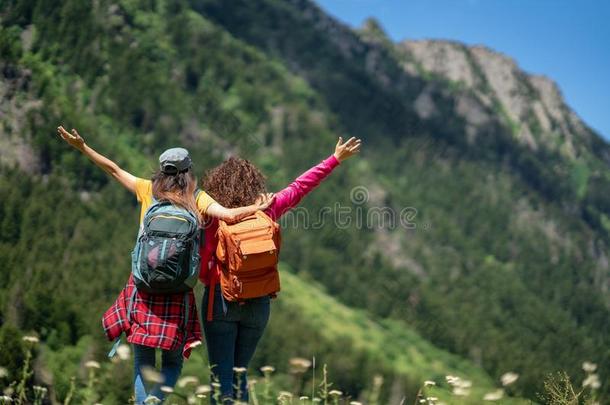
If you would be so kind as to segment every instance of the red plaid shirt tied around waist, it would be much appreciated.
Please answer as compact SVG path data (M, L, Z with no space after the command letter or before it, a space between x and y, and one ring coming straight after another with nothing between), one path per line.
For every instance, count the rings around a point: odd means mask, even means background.
M129 343L168 350L175 350L184 345L183 354L185 358L189 357L192 349L202 343L201 332L195 298L193 292L163 295L147 294L137 290L131 274L127 284L121 292L115 302L105 313L102 320L105 334L109 340L115 340L125 333ZM185 312L188 301L188 317Z

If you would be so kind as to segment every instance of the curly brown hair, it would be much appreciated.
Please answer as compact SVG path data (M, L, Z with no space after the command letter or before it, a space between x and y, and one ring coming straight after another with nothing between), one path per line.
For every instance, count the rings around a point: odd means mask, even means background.
M220 204L228 208L235 208L254 204L256 200L261 193L266 193L266 177L250 161L236 157L230 157L219 165L205 173L202 182L202 188L213 198Z

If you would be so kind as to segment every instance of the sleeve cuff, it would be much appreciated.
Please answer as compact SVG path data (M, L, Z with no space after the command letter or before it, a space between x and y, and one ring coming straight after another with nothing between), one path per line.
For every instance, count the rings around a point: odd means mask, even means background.
M201 340L196 340L186 344L183 349L183 356L186 360L187 359L189 358L193 349L203 344Z
M335 154L331 154L328 158L324 160L325 164L326 164L332 168L334 168L340 165L340 163L338 159L333 155Z

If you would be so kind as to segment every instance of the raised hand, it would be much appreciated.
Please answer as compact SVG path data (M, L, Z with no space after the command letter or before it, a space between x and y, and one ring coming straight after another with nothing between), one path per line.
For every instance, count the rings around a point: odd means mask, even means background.
M76 129L72 129L71 133L66 130L63 126L58 126L57 131L61 138L73 147L82 151L84 147L85 143L83 138L79 134Z
M339 137L339 139L335 149L334 155L340 163L341 162L358 153L359 153L361 145L361 140L354 137L352 137L344 143L342 137Z
M132 193L135 193L136 180L137 178L128 172L122 169L115 163L111 160L100 154L87 145L84 140L79 134L75 128L69 133L62 125L57 128L58 135L67 143L81 152L95 164L104 171L114 178Z
M257 208L264 211L266 209L271 205L275 197L274 193L267 193L265 194L260 194L256 201Z

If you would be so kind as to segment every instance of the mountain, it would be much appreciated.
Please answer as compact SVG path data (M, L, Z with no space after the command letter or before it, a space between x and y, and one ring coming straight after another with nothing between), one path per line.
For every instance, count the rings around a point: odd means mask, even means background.
M425 232L382 234L381 256L389 251L413 273L429 276L419 283L400 282L379 289L379 294L369 291L344 299L351 304L366 307L383 316L394 313L417 324L436 343L496 368L497 325L502 325L505 344L518 355L533 387L542 360L546 369L562 367L576 371L583 353L560 360L551 348L553 339L572 340L577 347L598 347L589 355L604 356L606 343L593 337L600 328L606 330L605 314L608 307L608 269L606 251L608 236L608 210L603 191L608 180L608 144L568 111L563 117L570 117L564 132L549 133L526 112L541 104L550 110L553 103L568 109L561 99L543 102L543 96L532 89L519 122L513 120L516 110L492 84L476 91L424 67L424 57L409 51L409 44L393 44L374 21L356 32L332 19L311 2L294 0L285 2L265 1L255 3L211 1L196 3L201 11L239 38L281 60L320 92L345 128L373 140L374 148L367 157L370 172L362 181L380 187L383 202L395 207L415 206L422 222L433 225ZM493 53L473 50L464 54L490 55L487 63L471 62L470 72L479 72L479 83L492 71L487 65L506 65L513 82L526 83L528 75L519 71L509 59ZM521 129L527 126L540 140L538 149L520 139ZM396 297L411 297L411 310L391 309ZM334 278L320 271L318 276L328 284ZM545 144L542 137L552 137L555 141ZM555 330L538 336L537 330ZM486 107L482 94L493 103ZM478 122L477 114L490 117ZM434 312L436 321L428 318ZM472 322L472 328L463 325Z
M488 49L444 41L391 41L374 19L354 31L325 14L314 2L303 0L199 0L167 2L101 0L96 2L15 0L1 4L0 159L0 302L1 340L15 330L38 333L53 359L101 355L107 344L99 337L99 317L124 283L137 222L137 202L57 138L53 129L59 124L77 128L89 143L141 177L150 175L158 152L177 143L190 148L199 174L233 152L254 160L269 177L270 189L275 190L330 153L338 134L364 137L363 155L341 167L304 204L310 219L325 218L324 223L284 224L282 261L293 270L285 272L285 290L275 305L271 324L254 363L272 363L285 373L289 357L314 355L330 363L331 376L354 397L365 395L376 372L386 376L383 398L413 397L424 379L442 380L445 373L460 373L486 391L508 370L521 374L510 395L537 399L547 373L565 369L579 385L584 376L579 366L585 360L599 362L602 381L608 372L610 281L607 254L610 232L610 197L604 192L610 184L610 146L569 109L553 81L524 73L512 59ZM49 367L59 400L67 394L72 370ZM328 216L327 206L348 208L351 221L346 225L333 210ZM189 369L204 377L204 357L198 354ZM0 364L15 364L15 353L0 351ZM109 398L125 398L118 382L105 394ZM607 398L609 387L601 386L600 399Z

